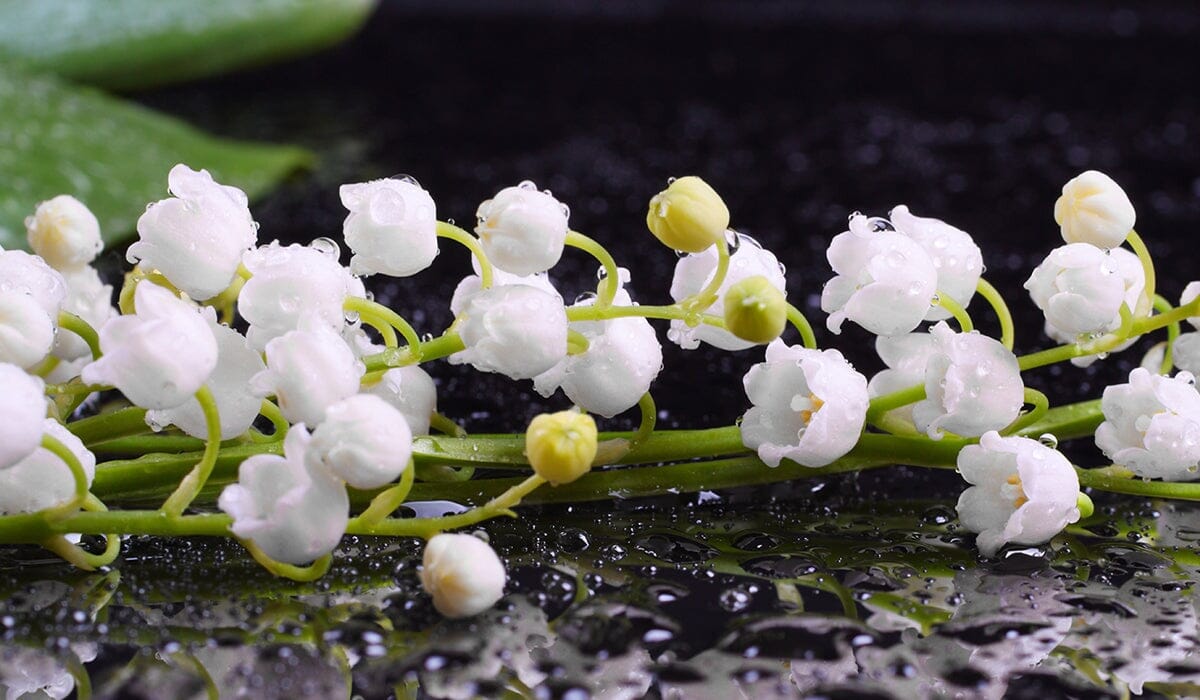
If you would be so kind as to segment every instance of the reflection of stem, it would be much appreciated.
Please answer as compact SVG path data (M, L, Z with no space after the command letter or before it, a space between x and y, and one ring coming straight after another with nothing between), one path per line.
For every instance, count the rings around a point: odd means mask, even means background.
M992 307L1000 324L1001 332L1000 342L1007 348L1011 350L1014 344L1014 324L1012 316L1003 297L995 287L981 277L977 285L977 291Z
M215 466L221 442L221 427L216 402L208 386L202 386L194 396L202 409L205 418L207 430L207 440L201 460L181 482L175 492L166 500L161 508L162 512L171 517L177 517L185 511L207 481Z
M493 283L493 272L492 265L483 250L477 238L466 231L452 224L438 221L437 226L437 236L448 239L459 243L468 249L478 262L480 270L481 288L486 289L491 287Z
M576 231L569 231L565 240L566 245L585 251L601 263L605 276L600 285L600 293L595 305L603 308L611 305L618 289L620 284L618 267L611 255L604 247L594 240Z
M92 693L92 689L90 676L86 668L76 654L71 652L65 663L67 670L73 678L75 682L75 696L77 700L90 700Z

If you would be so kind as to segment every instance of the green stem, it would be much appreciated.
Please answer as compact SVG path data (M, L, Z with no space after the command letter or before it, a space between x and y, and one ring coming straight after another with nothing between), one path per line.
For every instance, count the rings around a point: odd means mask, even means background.
M977 291L992 307L997 317L1001 330L1001 343L1007 348L1011 350L1014 345L1015 336L1013 319L1010 311L1002 296L994 286L981 277L977 285Z
M640 412L640 422L636 431L629 440L629 445L631 450L636 448L647 440L654 432L657 420L657 413L656 404L651 394L648 390L638 401L638 405Z
M1160 370L1160 374L1169 374L1173 366L1173 346L1175 341L1179 336L1181 332L1181 326L1179 321L1171 322L1167 327L1168 337L1166 343L1163 360ZM1161 314L1169 311L1173 308L1170 302L1160 295L1154 295L1153 308Z
M347 528L347 534L360 534L394 536L414 536L427 539L441 532L470 526L491 518L503 515L516 515L510 510L520 504L523 499L546 482L542 477L534 475L509 486L501 493L481 506L460 514L435 518L390 519L374 524L356 523L354 529Z
M1163 320L1181 309L1175 309L1170 313L1135 321L1127 304L1122 303L1120 308L1121 324L1118 330L1104 336L1091 343L1067 344L1018 357L1019 368L1022 372L1032 369L1069 360L1078 357L1105 353L1118 346L1132 336L1138 336L1171 323Z
M620 286L619 270L611 254L598 242L583 234L572 230L568 232L565 242L566 245L582 250L592 256L600 263L605 274L600 286L600 293L595 305L603 308L611 305Z
M889 411L926 399L926 386L921 384L874 398L870 402L867 414L867 422L873 422Z
M811 325L803 313L795 306L789 303L787 306L787 319L791 324L799 333L804 347L810 349L817 349L817 343L813 329Z
M398 484L381 492L373 498L368 508L350 522L356 526L370 527L380 522L389 516L404 502L412 488L416 469L411 459L402 473Z
M67 423L66 428L86 445L104 440L149 432L149 428L145 421L146 409L138 407L129 407Z
M363 358L368 374L380 371L417 363L421 363L443 358L466 348L460 336L456 333L449 331L437 338L421 343L419 349L415 352L409 348L392 348Z
M92 326L80 317L65 311L60 311L58 319L58 326L77 335L86 343L94 359L98 359L102 355L98 333Z
M697 315L687 311L679 305L655 306L631 305L633 306L613 306L605 308L599 308L595 306L571 307L567 309L568 320L572 322L581 321L599 321L625 317L640 317L649 319L672 320L679 320L695 325ZM725 328L723 317L707 314L701 314L698 321L721 329Z
M421 342L415 330L405 319L388 307L367 299L356 297L347 297L344 303L344 310L359 313L361 317L370 317L390 325L400 332L405 339L408 346L407 350L411 353L420 355L421 349Z
M936 305L942 307L954 317L960 328L960 332L967 333L974 330L974 325L968 313L965 309L946 293L940 291L935 294L936 301Z
M1156 498L1166 498L1191 501L1200 501L1200 483L1190 483L1155 481L1147 481L1129 476L1114 475L1111 471L1103 469L1084 469L1076 467L1081 487L1087 487L1108 492Z
M241 540L241 543L256 561L271 573L276 576L299 582L309 582L317 580L327 573L332 563L332 554L326 554L307 566L301 567L277 561L270 557L250 540Z
M430 427L435 430L450 437L461 438L467 437L467 431L450 418L436 411L430 415Z
M269 437L271 441L279 441L283 439L290 428L290 424L282 414L280 410L276 404L268 399L264 399L260 409L260 414L271 422L274 429L273 433Z
M1019 416L1009 427L1000 432L1004 435L1010 435L1038 422L1045 416L1049 408L1049 399L1042 393L1027 386L1024 390L1024 403L1034 406L1027 414Z
M69 501L47 509L41 512L48 520L60 520L73 514L81 508L87 500L89 495L89 479L78 458L66 445L56 438L48 434L42 434L41 447L52 453L65 463L72 475L74 483L73 497Z
M567 332L568 351L568 355L578 355L586 353L590 344L586 336L579 332L569 328Z
M1136 254L1143 268L1145 281L1144 290L1144 299L1153 300L1156 294L1156 273L1152 258L1144 242L1135 230L1131 230L1127 237L1126 241ZM1139 315L1144 312L1148 312L1148 309L1138 309Z
M726 240L722 237L715 245L718 257L717 264L712 277L704 288L696 294L679 302L679 306L689 313L695 313L702 312L709 308L718 298L718 292L725 280L730 262L730 254Z
M359 319L363 322L376 329L380 334L386 347L391 348L395 348L399 345L395 329L391 324L372 311L364 310L356 310L351 307L353 297L347 299L344 307L347 312L358 315Z
M221 442L221 428L217 406L210 389L206 386L202 386L195 396L202 409L205 418L207 430L207 440L202 458L193 469L180 483L178 487L162 505L161 510L170 517L179 517L193 501L210 476L215 466Z
M486 289L491 287L493 283L493 269L477 238L466 231L452 224L439 221L437 225L437 236L455 241L467 248L479 263L481 282L481 288Z

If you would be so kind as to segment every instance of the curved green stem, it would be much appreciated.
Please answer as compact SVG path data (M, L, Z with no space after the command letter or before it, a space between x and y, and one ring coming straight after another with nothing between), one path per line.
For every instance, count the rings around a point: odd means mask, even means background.
M210 389L206 386L202 386L195 396L204 414L207 430L207 440L202 458L181 482L176 490L163 504L160 510L170 517L179 517L191 503L207 481L216 463L221 441L221 428L217 406Z
M400 536L414 536L428 539L441 532L470 526L491 518L504 515L514 516L512 509L520 504L523 499L546 482L541 476L533 475L508 487L504 491L481 506L460 514L432 518L389 519L373 524L357 523L353 531L348 527L347 532L357 534Z
M1179 336L1181 332L1181 325L1179 321L1171 322L1167 327L1168 336L1165 347L1163 359L1160 370L1160 374L1169 374L1173 366L1173 346L1175 341ZM1154 295L1153 308L1161 314L1168 312L1173 308L1169 301L1160 295Z
M596 306L606 307L611 305L620 286L619 270L615 261L611 255L603 246L593 239L581 233L571 230L567 235L565 242L566 245L582 250L596 259L601 265L605 275L601 283Z
M364 381L374 373L398 367L444 358L465 348L461 338L456 332L448 331L437 338L421 343L419 348L415 351L410 348L391 348L363 358L367 373L364 377Z
M1010 311L1002 296L994 286L981 277L977 285L977 291L992 307L997 317L1001 330L1001 343L1007 348L1011 350L1014 345L1015 336L1013 319Z
M450 418L436 411L430 415L430 427L435 430L446 435L457 438L463 438L467 437L467 431Z
M481 288L486 289L491 287L493 283L493 269L477 238L466 231L452 224L439 221L436 228L439 237L455 241L467 248L478 262L480 270Z
M717 300L719 291L725 280L730 263L730 254L727 241L722 237L715 245L718 257L717 264L712 277L701 291L690 297L680 301L678 305L688 313L703 312Z
M369 317L390 325L400 332L405 339L408 346L407 351L418 355L421 351L421 342L415 330L404 318L389 308L373 301L358 297L347 297L344 303L345 310L358 313L364 318Z
M568 355L578 355L586 353L590 344L586 336L572 329L568 329L567 333L568 335Z
M1131 230L1128 235L1126 241L1130 246L1137 256L1143 268L1145 281L1144 292L1144 299L1150 301L1154 300L1156 293L1156 273L1152 258L1144 242L1135 230ZM1135 310L1139 316L1148 312L1149 308Z
M960 332L967 333L974 330L974 325L968 313L965 309L946 293L940 291L935 294L936 305L942 307L954 317L960 328Z
M1128 470L1098 469L1084 469L1075 467L1081 486L1108 492L1156 498L1166 498L1193 501L1200 501L1200 483L1184 482L1146 481L1135 477Z
M250 540L241 540L241 543L256 561L271 573L276 576L299 582L309 582L317 580L327 573L332 563L332 554L326 554L307 566L302 567L284 563L271 558Z
M62 535L54 535L42 541L41 546L59 556L64 560L82 570L93 571L111 564L119 554L120 548L120 538L113 535L106 535L106 550L100 554L93 554L70 542Z
M268 436L263 436L265 441L281 441L286 435L290 428L290 424L282 414L277 405L269 399L264 399L260 408L260 415L267 418L272 424L274 430L272 434Z
M794 305L787 303L787 319L791 324L799 333L804 347L810 349L817 349L817 343L813 329L811 325L803 313Z
M66 445L56 438L48 434L43 434L40 446L58 457L68 468L71 472L74 484L73 496L69 501L42 511L45 517L50 520L60 520L77 512L87 501L89 494L89 478L78 458Z
M1175 309L1170 313L1139 320L1135 320L1127 304L1123 303L1120 308L1121 324L1117 330L1089 343L1067 344L1018 357L1019 368L1022 372L1031 369L1069 360L1078 357L1105 353L1115 348L1132 336L1136 336L1167 325L1170 321L1163 320L1179 311Z
M867 414L867 421L873 423L886 412L926 399L926 386L921 384L874 398L870 402Z
M86 343L94 359L98 359L102 355L98 333L92 326L80 317L65 311L60 311L58 319L58 326L77 335Z
M652 435L656 426L657 418L656 404L651 394L648 390L638 401L638 405L640 412L640 422L637 429L629 440L629 446L631 450L643 443Z
M655 306L632 305L630 306L612 306L600 309L595 306L571 307L567 309L568 320L572 322L581 321L599 321L625 317L640 317L649 319L678 320L695 325L696 314L687 311L679 305ZM698 322L724 329L724 321L722 317L709 314L700 314Z
M377 314L369 310L358 310L351 308L354 297L351 297L346 300L344 307L347 312L358 315L359 319L379 332L386 348L395 348L399 345L395 329L391 324L384 320Z
M399 483L381 492L374 497L368 507L358 516L350 521L355 526L371 527L390 516L404 502L412 488L414 482L416 467L411 459L401 475Z
M1024 402L1034 407L1027 413L1018 417L1015 421L1000 433L1004 435L1010 435L1036 423L1044 417L1049 409L1049 399L1042 393L1027 386L1024 390Z

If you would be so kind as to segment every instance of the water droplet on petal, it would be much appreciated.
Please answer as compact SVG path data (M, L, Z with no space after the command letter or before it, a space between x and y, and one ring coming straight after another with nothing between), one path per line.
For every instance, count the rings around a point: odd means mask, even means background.
M1057 449L1058 445L1058 439L1053 433L1045 433L1039 436L1038 441L1045 446L1052 449Z

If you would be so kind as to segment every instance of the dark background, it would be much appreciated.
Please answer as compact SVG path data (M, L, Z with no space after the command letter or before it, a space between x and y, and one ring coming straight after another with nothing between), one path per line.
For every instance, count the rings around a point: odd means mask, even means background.
M882 215L901 202L918 214L942 218L972 233L983 249L988 276L1005 294L1018 320L1018 352L1047 346L1040 315L1020 286L1043 255L1061 242L1051 212L1062 183L1084 169L1099 168L1122 182L1138 209L1138 228L1161 266L1159 290L1174 302L1186 282L1197 277L1194 231L1200 220L1200 114L1196 36L1200 13L1194 3L882 2L426 2L386 0L359 37L333 51L294 62L137 97L223 135L301 143L321 154L321 165L254 208L263 241L339 237L344 216L336 185L403 173L412 174L434 195L441 216L470 226L477 204L501 188L530 178L572 206L571 225L604 243L633 274L634 297L644 303L665 303L675 256L650 237L644 226L645 202L673 176L698 173L721 191L733 213L733 226L758 238L787 266L789 297L810 315L822 345L841 348L868 376L879 367L870 336L848 323L841 338L827 333L816 301L830 273L823 251L853 210ZM669 425L728 425L747 407L739 379L762 351L685 353L666 342L666 368L653 390ZM438 363L430 371L443 382L442 407L474 430L519 430L544 404L529 385ZM374 280L375 291L423 331L436 334L449 323L448 301L456 281L469 270L466 254L448 243L432 269L410 280ZM1146 343L1087 371L1054 367L1029 380L1057 402L1098 395L1102 382L1119 381ZM552 274L568 300L586 288L595 264L570 251ZM996 329L988 306L977 300L971 309L982 330Z

